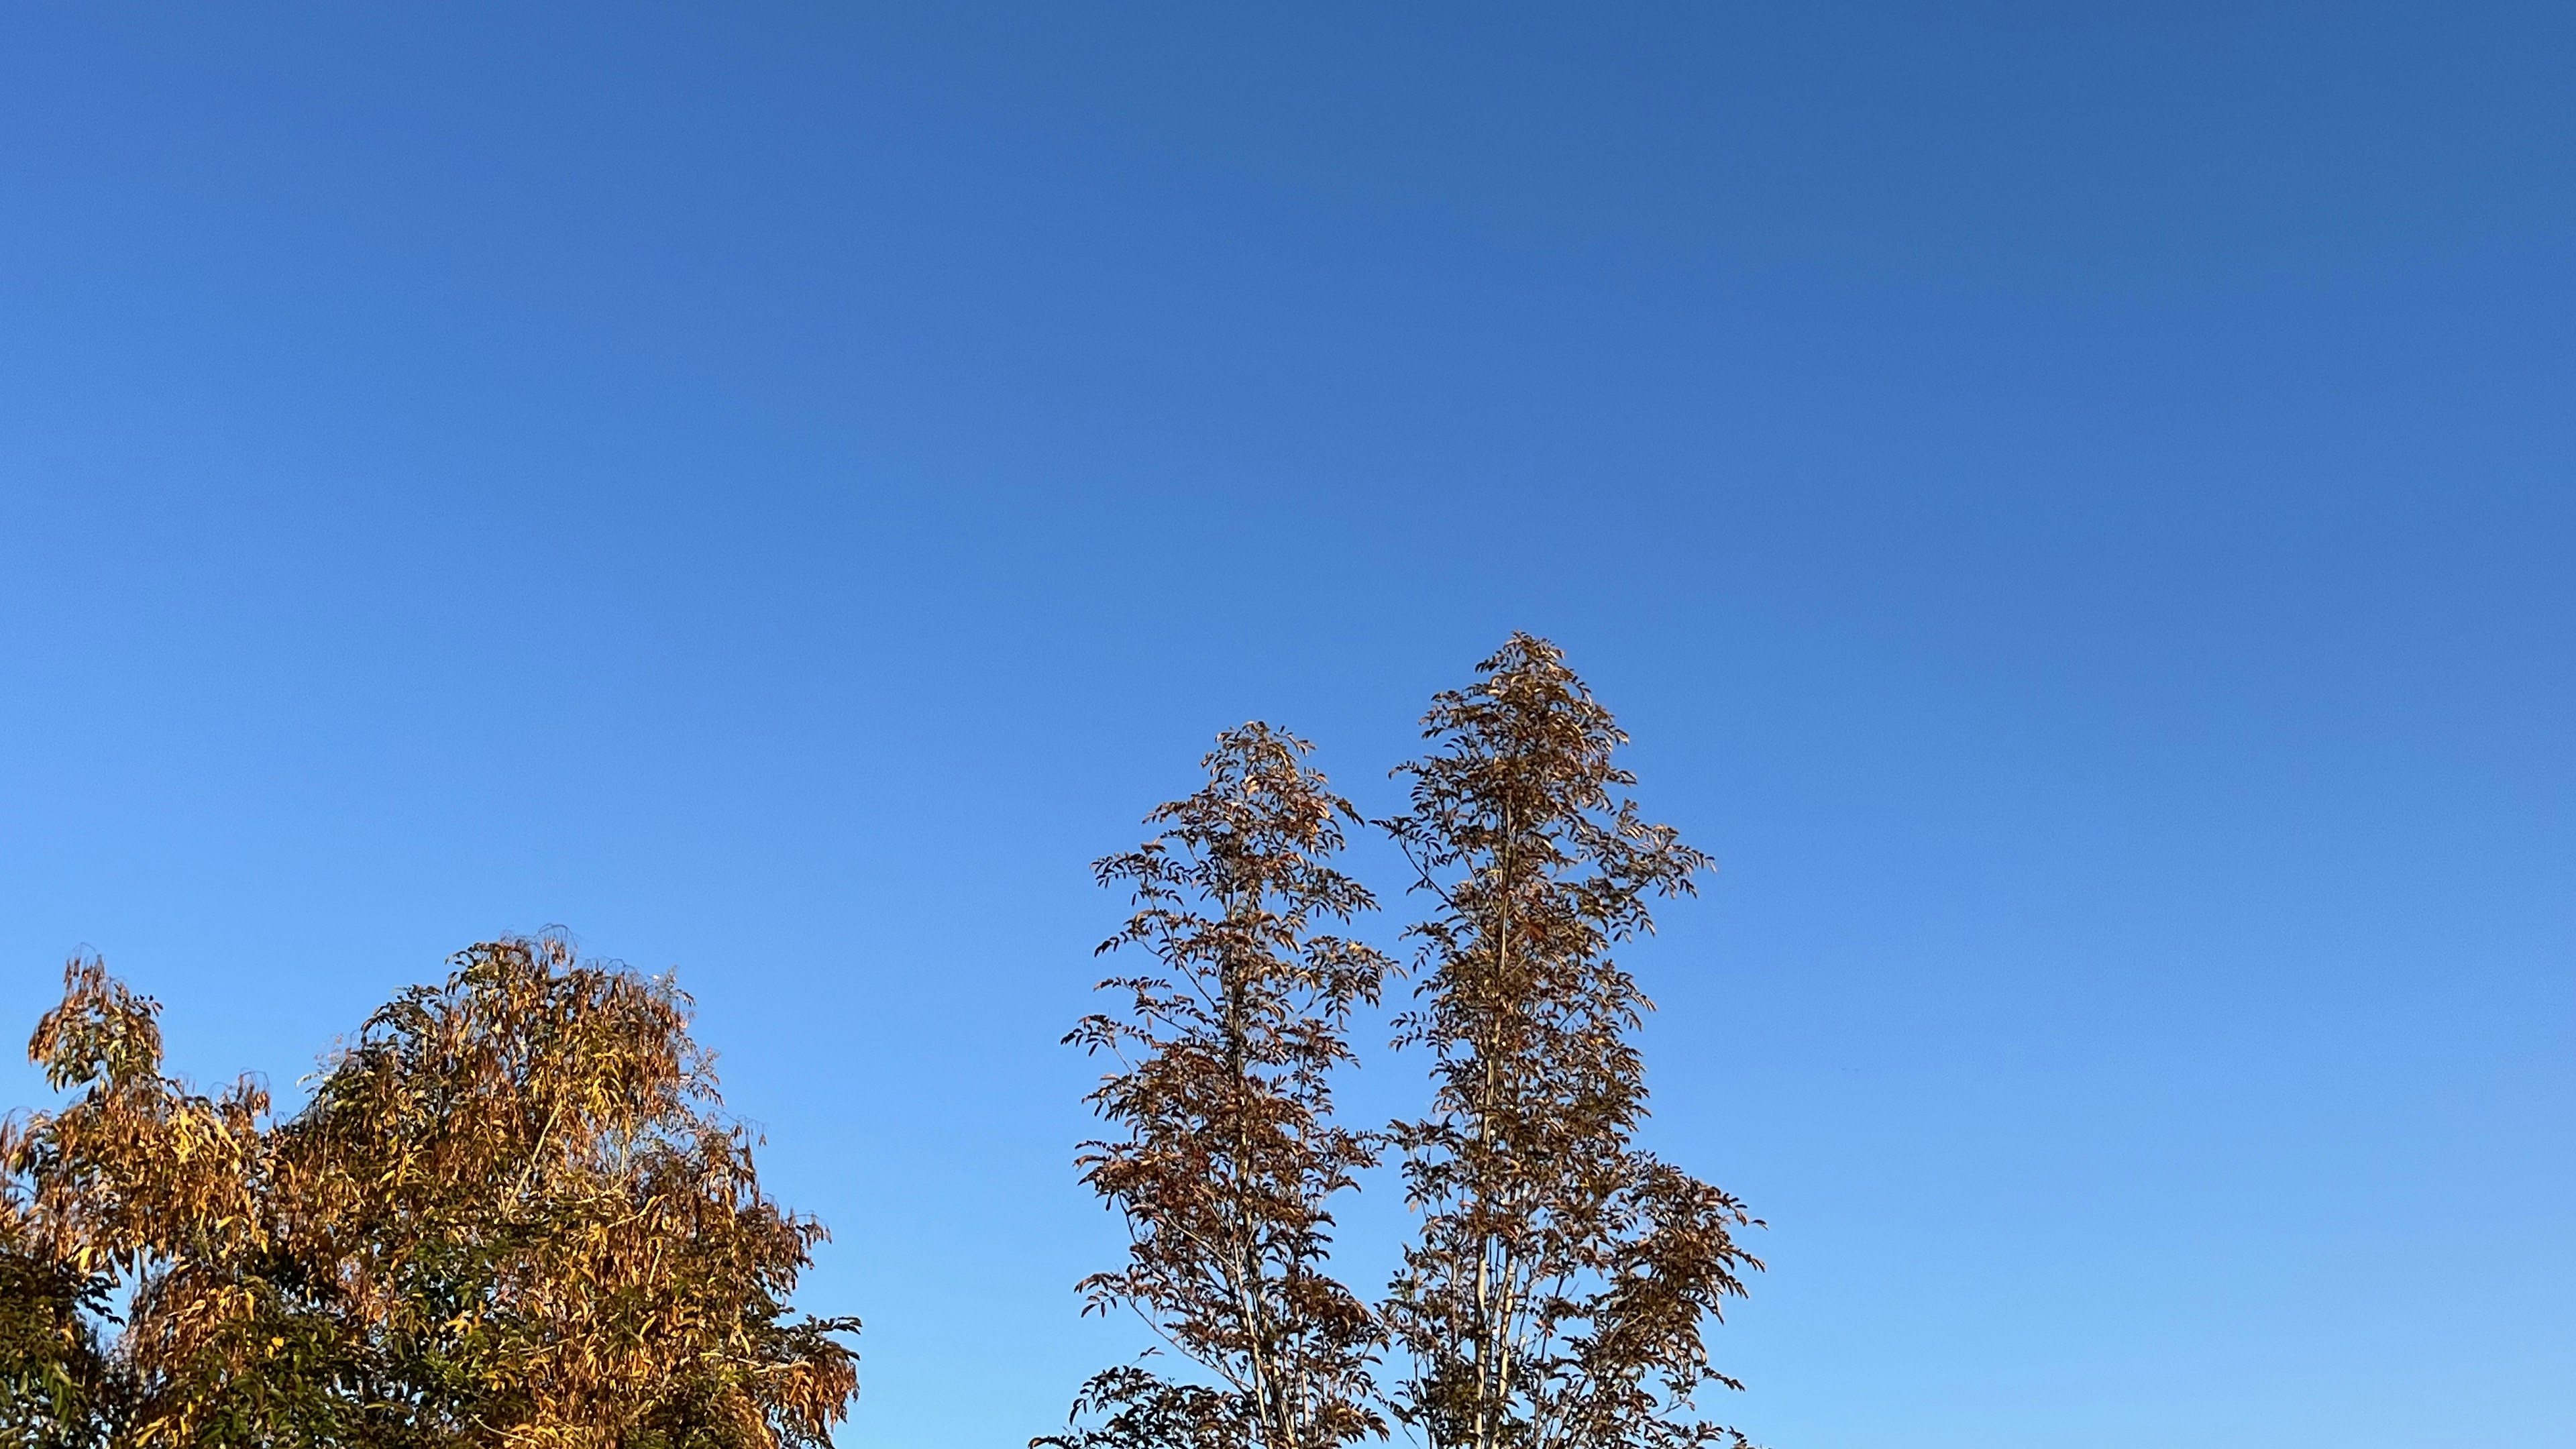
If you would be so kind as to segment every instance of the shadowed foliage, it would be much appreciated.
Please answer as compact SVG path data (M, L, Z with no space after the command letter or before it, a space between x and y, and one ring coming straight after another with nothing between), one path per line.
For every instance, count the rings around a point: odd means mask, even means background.
M1144 1449L1148 1445L1322 1449L1383 1431L1368 1371L1382 1332L1367 1307L1327 1272L1331 1199L1377 1158L1375 1138L1334 1124L1330 1076L1350 1055L1344 1029L1354 1007L1376 1001L1389 963L1375 950L1316 928L1374 906L1366 890L1328 865L1355 813L1304 763L1305 743L1256 723L1225 734L1205 760L1206 787L1149 815L1163 832L1137 850L1098 862L1099 881L1131 890L1136 914L1102 950L1142 948L1156 970L1101 983L1124 998L1122 1011L1088 1016L1066 1040L1118 1060L1089 1100L1121 1136L1084 1146L1084 1180L1123 1212L1132 1237L1128 1265L1083 1283L1091 1310L1130 1305L1223 1388L1168 1382L1138 1365L1112 1370L1090 1381L1074 1417L1103 1416L1094 1427L1035 1442L1075 1449Z
M0 1445L38 1449L85 1449L104 1435L106 1367L94 1327L106 1309L106 1277L82 1270L42 1250L15 1197L0 1197Z
M162 1074L156 1006L81 959L67 971L65 1001L38 1026L30 1051L69 1103L12 1120L0 1142L9 1191L0 1272L27 1267L70 1310L13 1310L0 1328L15 1413L39 1380L63 1385L45 1433L121 1446L538 1445L607 1449L795 1449L822 1444L856 1392L851 1321L796 1317L786 1303L822 1229L781 1210L758 1189L748 1136L722 1118L708 1059L688 1037L688 1001L669 982L578 959L563 940L508 938L460 952L447 981L401 994L325 1065L308 1105L280 1123L255 1082L206 1098ZM122 1331L103 1356L88 1338L110 1291L130 1295ZM63 1367L48 1381L25 1367L37 1352Z

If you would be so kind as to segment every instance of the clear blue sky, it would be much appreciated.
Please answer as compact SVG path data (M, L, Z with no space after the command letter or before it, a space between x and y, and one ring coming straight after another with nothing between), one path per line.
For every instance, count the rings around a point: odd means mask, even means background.
M1056 1423L1078 1378L1136 1346L1130 1326L1077 1321L1071 1284L1120 1242L1067 1167L1087 1067L1058 1048L1116 908L1085 877L1222 727L1259 715L1312 736L1347 790L1382 811L1421 704L1516 626L1555 637L1633 730L1646 805L1720 857L1723 873L1632 962L1665 1007L1650 1033L1656 1145L1752 1200L1773 1267L1715 1345L1751 1389L1722 1407L1778 1448L2576 1443L2576 502L2576 12L2564 6L2161 4L2143 6L961 6L8 6L0 31L0 1013L23 1031L83 942L163 1001L182 1068L293 1081L374 1004L474 938L562 922L598 953L681 973L781 1195L836 1228L809 1301L868 1319L854 1446L1012 1446ZM1375 1053L1356 1099L1395 1111L1419 1065Z

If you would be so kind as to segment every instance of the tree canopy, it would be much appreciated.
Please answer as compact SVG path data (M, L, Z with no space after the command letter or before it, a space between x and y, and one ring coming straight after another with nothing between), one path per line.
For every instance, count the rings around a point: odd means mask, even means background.
M690 1039L688 999L671 983L579 958L561 938L503 938L459 953L445 982L404 991L325 1064L308 1102L281 1121L252 1080L207 1097L163 1073L157 1007L87 957L68 966L63 1003L40 1022L29 1051L68 1103L13 1118L0 1135L0 1269L13 1289L0 1316L0 1422L30 1446L561 1446L571 1449L794 1449L823 1444L855 1394L854 1320L797 1316L787 1301L824 1230L761 1193L747 1133L724 1118L708 1056Z

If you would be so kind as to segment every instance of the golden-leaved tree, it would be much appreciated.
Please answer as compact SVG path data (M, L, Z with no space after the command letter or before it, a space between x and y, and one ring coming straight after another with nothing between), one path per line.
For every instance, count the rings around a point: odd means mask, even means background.
M0 1273L11 1293L0 1313L0 1430L31 1446L562 1446L566 1449L799 1449L824 1444L855 1393L854 1320L797 1316L787 1302L822 1228L775 1205L758 1187L747 1134L723 1118L707 1056L690 1040L687 999L670 983L580 958L559 938L508 938L460 952L446 982L402 993L326 1063L308 1103L281 1121L251 1081L210 1098L163 1074L156 1004L116 982L94 958L72 963L62 1004L39 1024L30 1051L67 1104L12 1119L0 1134ZM100 1343L103 1308L123 1301L122 1331Z

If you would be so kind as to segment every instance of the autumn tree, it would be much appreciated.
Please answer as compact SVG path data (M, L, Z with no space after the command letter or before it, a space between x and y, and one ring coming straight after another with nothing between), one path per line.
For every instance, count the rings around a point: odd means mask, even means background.
M1757 1263L1732 1236L1752 1221L1738 1200L1636 1145L1649 1100L1634 1035L1650 1003L1610 954L1614 944L1652 928L1648 898L1688 892L1708 861L1667 826L1647 823L1624 792L1635 780L1612 759L1627 738L1548 642L1516 633L1468 689L1437 695L1423 725L1432 750L1397 773L1410 781L1410 810L1388 823L1434 908L1411 932L1420 948L1417 1006L1399 1020L1400 1041L1431 1053L1434 1091L1429 1112L1398 1129L1408 1193L1421 1218L1384 1312L1410 1370L1393 1395L1396 1413L1438 1449L1664 1449L1741 1439L1696 1417L1692 1395L1711 1383L1736 1386L1711 1366L1702 1331Z
M162 1074L157 1008L85 960L69 968L64 1003L40 1024L30 1051L69 1104L13 1120L0 1144L9 1189L6 1248L50 1272L95 1326L101 1292L130 1293L126 1323L76 1415L114 1446L562 1446L571 1449L803 1449L824 1444L856 1389L849 1320L797 1317L786 1303L822 1229L777 1207L757 1186L748 1135L723 1118L708 1058L688 1036L688 1000L670 983L578 958L563 940L506 938L460 952L445 983L403 992L328 1062L304 1108L279 1122L253 1082L209 1098ZM63 1382L80 1383L96 1352L76 1335L62 1339Z
M79 1094L59 1111L14 1118L0 1134L0 1152L23 1262L88 1288L91 1308L107 1292L126 1294L126 1327L84 1395L66 1399L53 1433L123 1443L313 1443L327 1427L328 1374L288 1368L308 1349L306 1307L278 1286L276 1219L262 1198L267 1093L247 1078L213 1098L163 1075L157 1005L109 977L97 958L76 959L66 968L64 1001L39 1022L28 1051L54 1089Z
M1345 1030L1353 1010L1377 999L1390 962L1377 950L1324 929L1374 907L1367 890L1329 865L1356 814L1306 762L1306 743L1257 722L1222 735L1205 759L1206 786L1148 816L1162 831L1138 849L1096 863L1098 881L1130 891L1136 913L1100 950L1140 949L1153 969L1101 983L1122 1006L1087 1018L1065 1039L1117 1062L1089 1100L1117 1135L1084 1146L1083 1180L1123 1213L1132 1240L1127 1265L1084 1282L1090 1310L1130 1306L1222 1387L1170 1381L1135 1364L1093 1378L1075 1411L1093 1425L1036 1443L1078 1449L1327 1449L1382 1430L1369 1371L1382 1331L1368 1307L1328 1272L1332 1202L1377 1155L1376 1139L1334 1121L1331 1078L1351 1054Z

